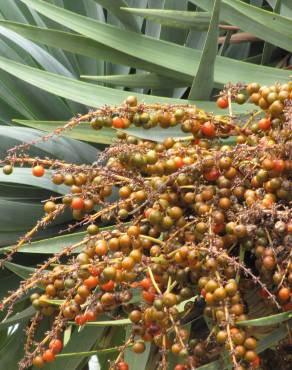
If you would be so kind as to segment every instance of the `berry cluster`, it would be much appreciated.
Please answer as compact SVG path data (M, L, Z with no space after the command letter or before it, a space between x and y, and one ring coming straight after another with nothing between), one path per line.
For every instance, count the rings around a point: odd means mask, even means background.
M130 338L120 348L118 358L108 365L110 369L126 370L132 367L124 361L124 351L129 348L136 353L143 353L148 342L158 347L160 355L159 369L167 370L169 353L179 357L175 370L194 369L217 358L224 348L228 351L234 368L240 370L260 367L256 334L250 327L239 324L250 318L244 297L247 287L256 289L275 312L292 310L291 296L292 280L291 239L292 227L291 211L292 135L292 83L263 87L254 83L224 90L216 102L220 108L230 108L227 116L210 114L191 106L137 104L137 99L131 95L120 107L105 107L80 118L78 122L90 119L91 126L97 130L108 126L118 129L116 142L104 151L91 166L79 166L57 161L10 154L2 171L9 175L17 164L32 166L32 174L37 177L43 176L46 168L54 169L53 184L68 186L68 193L60 200L53 197L44 204L45 217L33 231L50 222L67 208L71 210L77 226L86 226L87 234L83 240L67 247L47 261L15 291L2 301L2 307L10 309L16 300L33 288L41 286L42 290L31 295L31 302L36 311L36 321L45 315L54 317L52 329L42 342L34 346L29 344L25 358L20 364L21 370L32 364L40 368L53 360L62 348L61 334L71 322L80 327L105 315L112 320L127 317L132 327ZM179 125L181 132L177 137L169 137L160 143L131 136L131 125L147 129L159 126L163 129ZM233 101L242 104L247 100L247 94L250 102L257 104L263 110L252 114L244 124L234 117L230 109ZM21 240L5 258L11 258L25 240ZM201 321L200 332L194 329L196 320ZM111 228L100 229L100 224L116 225ZM82 246L82 250L76 254L76 249ZM183 327L188 322L190 330Z

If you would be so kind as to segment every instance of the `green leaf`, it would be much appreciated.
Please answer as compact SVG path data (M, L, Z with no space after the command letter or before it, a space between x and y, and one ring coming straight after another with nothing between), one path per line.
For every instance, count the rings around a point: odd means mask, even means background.
M239 28L275 45L292 52L292 19L273 13L251 5L239 0L227 1L229 0L222 0L222 9L220 18L231 24L238 26ZM210 12L210 10L213 4L213 0L191 0L191 2Z
M16 126L0 126L0 135L1 139L0 154L1 158L7 155L7 150L16 145L21 144L24 142L32 142L37 141L37 143L33 144L27 152L30 156L38 156L40 157L47 156L60 159L70 163L91 163L96 160L97 150L91 146L85 143L70 139L56 136L47 141L39 140L43 137L43 133L33 129Z
M275 48L275 46L267 42L265 42L262 54L261 63L262 65L268 64L272 55L272 53ZM281 3L282 0L276 0L276 2L273 11L274 13L278 14L280 13Z
M136 73L138 74L120 75L94 76L81 75L80 78L101 82L115 86L122 86L132 88L142 87L143 88L152 88L150 89L159 88L166 88L183 87L188 86L188 83L183 81L171 79L171 78L155 74L156 73Z
M218 33L219 16L220 12L221 0L215 0L212 12L212 17L201 56L200 62L188 96L192 100L208 100L212 91L214 84L214 73L215 63L217 52Z
M141 354L134 353L130 348L125 351L125 361L130 364L130 369L133 370L144 370L149 356L150 350L150 343L145 343L145 351Z
M119 91L110 88L94 85L44 71L14 62L6 58L0 57L0 68L13 75L31 84L51 93L56 94L68 99L87 105L94 107L98 107L107 104L120 104L129 94L125 91ZM163 102L182 102L178 100L159 97L136 94L137 97L146 102L150 102L154 103L158 101Z
M144 36L139 34L102 23L79 15L40 0L20 0L47 17L84 35L121 52L144 61L150 63L153 72L173 77L174 72L177 78L189 81L196 73L201 54L200 50L195 50L178 45ZM257 81L264 84L274 83L276 81L286 81L289 76L289 71L277 70L269 67L257 66L223 57L217 57L216 62L214 79L216 83L221 85L226 83L226 78L231 82L258 80Z
M127 7L127 5L126 1L122 0L94 0L98 3L103 7L105 8L117 18L124 26L130 30L137 31L135 32L140 32L140 28L135 17L131 14L127 14L120 9L126 9L123 7Z
M106 104L119 104L128 96L128 92L94 85L40 70L21 64L12 61L2 57L0 57L0 68L27 82L47 91L78 102L95 107L99 107ZM137 98L148 103L157 103L158 101L162 103L182 103L182 100L178 99L172 99L140 94L135 94ZM220 112L213 102L199 102L199 108L215 112ZM234 113L246 111L246 107L238 106L238 108L234 109ZM192 101L183 100L184 103L197 103Z
M186 29L207 30L209 26L210 18L210 13L206 12L196 12L175 10L155 9L126 8L121 8L126 12L140 16L152 21L160 24L166 26L179 28Z
M264 326L276 324L280 323L289 319L289 315L291 315L292 311L289 311L285 312L269 316L256 319L246 320L242 321L238 321L237 325L240 326Z
M9 338L4 347L0 349L1 367L2 369L13 370L17 370L18 368L17 363L23 358L24 354L25 337L24 332L25 328L27 324L26 322L22 322L13 333Z
M67 247L67 246L75 244L81 241L87 234L86 232L78 232L76 233L70 234L54 237L33 242L25 244L22 247L19 251L19 253L27 253L48 254L53 254L61 252L63 248ZM0 253L8 252L13 246L9 246L4 248L0 249ZM102 230L110 230L116 227L115 225L106 227L99 229ZM76 248L73 253L78 253L83 248Z
M25 320L25 321L34 315L36 311L35 310L32 306L31 306L14 315L9 317L7 320L0 322L0 330L2 330L20 322Z
M36 271L35 269L30 267L24 266L9 262L5 262L4 264L6 268L14 273L23 279L27 279Z
M111 144L113 139L116 137L115 130L106 127L101 130L95 130L91 128L89 122L83 122L71 130L66 130L60 135L62 136L84 141L88 142L104 144ZM48 132L53 132L56 128L64 126L68 122L64 121L46 121L24 120L14 120L14 122L43 131Z
M91 350L95 344L101 340L103 333L103 329L99 329L94 327L84 327L80 332L76 329L71 336L69 341L62 351L62 354L82 352ZM69 358L64 356L62 358L61 356L56 358L56 359L51 365L47 366L47 370L62 370L66 369L75 370L82 363L82 359L87 356L78 357L74 356L74 357L70 356Z
M120 347L114 347L112 348L103 349L99 350L96 350L84 352L66 353L63 354L63 353L56 356L57 358L80 357L90 357L96 354L97 355L101 355L113 353L118 352L120 351Z
M281 326L270 334L265 337L258 342L257 349L256 348L257 353L261 353L267 349L272 347L278 344L278 343L289 335L289 331L288 329L292 330L292 320L289 320L289 321Z
M130 325L133 323L128 319L119 319L117 320L113 320L97 321L93 321L87 322L83 325L88 326L107 327L110 326L123 326ZM76 325L75 322L70 323Z
M4 183L23 184L52 191L52 192L60 194L68 194L68 187L61 185L56 185L52 182L51 178L53 171L47 169L43 177L39 178L33 177L30 168L17 168L15 167L12 174L8 176L1 171L0 172L0 183Z

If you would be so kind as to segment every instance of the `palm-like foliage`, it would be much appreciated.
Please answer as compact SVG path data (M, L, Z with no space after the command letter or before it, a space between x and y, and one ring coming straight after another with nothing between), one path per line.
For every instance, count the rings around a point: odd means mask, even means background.
M200 100L200 107L215 111L214 103L208 101L225 82L254 81L265 84L287 80L291 72L277 67L289 66L289 54L292 50L292 5L290 0L247 1L233 0L78 0L10 0L0 2L0 127L1 145L0 150L2 157L7 149L19 142L36 140L42 133L38 130L51 131L72 116L93 107L121 102L132 91L145 101L150 102L185 99ZM51 191L57 191L47 177L37 182L31 178L28 169L22 168L8 178L0 175L1 191L0 242L2 246L11 244L32 225L42 213L40 201L47 198ZM104 130L98 135L83 126L72 132L65 133L65 137L34 145L31 150L32 155L56 157L73 162L88 163L94 161L99 146L110 143L113 134L110 129ZM101 341L105 347L113 347L126 337L124 327L99 328L87 327L80 333L67 333L68 341L65 352L88 351ZM18 303L17 310L22 313L11 324L18 322L19 326L13 334L0 324L0 348L1 368L14 369L23 349L23 343L18 338L32 313L27 307L27 300ZM46 241L40 241L22 249L20 264L34 264L46 254L54 253L81 235L70 235ZM87 361L85 357L58 358L51 369L57 370L62 368L81 369ZM133 369L154 368L148 350L138 358L128 352ZM261 347L262 351L277 342L287 334L284 325L264 339ZM0 295L18 283L17 276L2 271ZM30 271L14 265L7 265L13 272L23 277ZM105 365L110 354L100 353L99 358L101 365ZM42 237L53 235L57 225L53 225ZM213 363L208 369L222 369L222 363ZM70 221L66 214L58 223ZM47 328L44 322L43 331Z

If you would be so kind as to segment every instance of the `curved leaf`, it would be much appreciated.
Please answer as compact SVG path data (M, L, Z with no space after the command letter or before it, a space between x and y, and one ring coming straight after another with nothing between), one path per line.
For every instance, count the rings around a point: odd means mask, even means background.
M152 64L154 71L172 77L175 72L177 77L187 81L196 74L201 54L200 50L194 50L178 45L144 36L134 32L128 31L93 20L79 15L40 0L21 0L22 2L55 21L76 31L94 40L123 52L128 55L137 57ZM289 75L288 71L277 70L267 67L253 65L223 57L216 57L216 63L214 81L220 84L225 84L227 79L231 82L237 83L239 79L247 82L252 80L256 80L265 84L274 83L274 81L282 81L287 79Z
M269 316L263 317L256 319L246 320L242 321L238 321L238 326L264 326L276 324L280 323L289 319L289 315L291 315L292 311L289 311L285 312Z
M221 0L215 0L214 3L210 24L201 56L199 65L190 90L189 95L189 99L194 100L198 100L209 99L214 85L214 74L215 62L217 53L218 33L219 14L220 12Z
M113 139L116 137L115 130L106 127L101 130L96 131L91 128L89 122L83 122L71 130L65 131L60 135L63 136L68 137L88 142L106 144L111 144ZM63 126L68 122L64 121L46 121L24 120L14 120L14 122L30 127L47 132L51 132L57 128Z
M140 28L135 17L131 14L128 14L122 11L121 8L126 7L127 7L127 5L126 1L122 0L94 0L98 3L103 7L105 8L117 18L124 26L130 30L137 31L135 32L140 32Z
M140 16L144 18L158 23L162 25L179 28L186 29L207 30L209 26L210 18L210 13L206 12L196 12L175 10L155 9L126 8L121 8L126 12Z
M292 52L292 19L262 9L239 0L227 1L229 0L222 0L222 6L221 19L223 19L229 23L237 26L241 29L275 45ZM213 5L213 0L191 0L192 2L209 12Z
M172 79L171 78L155 74L156 73L136 73L138 74L120 75L93 76L89 76L81 75L80 78L101 82L106 83L115 86L121 86L133 88L141 87L146 88L152 88L150 89L157 88L165 88L184 87L190 85L186 82Z

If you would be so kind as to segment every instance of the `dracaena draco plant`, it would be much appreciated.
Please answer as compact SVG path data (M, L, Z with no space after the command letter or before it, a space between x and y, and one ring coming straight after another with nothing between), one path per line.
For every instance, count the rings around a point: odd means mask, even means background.
M26 331L25 355L18 366L22 370L31 366L41 368L62 354L64 330L70 325L84 326L105 320L121 321L130 328L127 340L116 348L117 357L107 365L110 370L126 370L132 368L123 355L129 348L136 353L143 353L150 342L157 359L157 369L169 369L169 356L177 356L175 370L195 369L202 365L219 358L223 352L234 369L241 370L261 367L261 360L257 352L257 335L249 321L248 308L243 298L246 290L257 286L260 296L278 313L292 310L291 296L292 278L291 243L292 222L291 218L292 82L261 87L258 83L232 85L228 83L218 97L217 104L222 109L223 115L214 115L191 105L145 104L130 95L121 106L107 106L72 119L63 127L46 136L45 140L86 121L97 131L107 126L117 129L117 139L101 153L93 165L77 165L58 160L31 157L25 153L33 142L11 148L3 162L3 172L8 175L18 166L32 166L32 176L42 177L47 169L53 169L52 183L68 185L68 194L61 197L52 197L44 203L44 217L1 259L1 267L6 264L36 232L48 225L68 208L77 222L69 228L84 226L87 232L85 237L74 244L67 246L44 262L14 291L8 293L1 303L1 308L6 314L4 321L8 319L16 302L34 289L30 297L35 313ZM162 131L179 125L183 134L179 137L168 137L161 143L136 138L127 130L133 125L149 130L158 125ZM247 99L259 108L246 117L235 118L232 113L232 104L243 104ZM44 316L51 316L51 327L41 341L36 341L34 337L38 325ZM194 330L191 323L204 317L210 329ZM97 225L106 222L115 223L115 228L103 230ZM118 191L117 201L108 200L113 191ZM133 291L138 292L138 299L133 299Z

